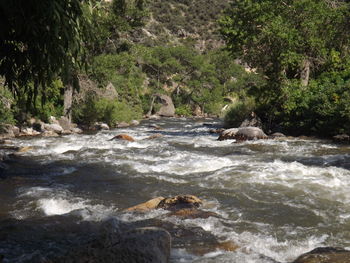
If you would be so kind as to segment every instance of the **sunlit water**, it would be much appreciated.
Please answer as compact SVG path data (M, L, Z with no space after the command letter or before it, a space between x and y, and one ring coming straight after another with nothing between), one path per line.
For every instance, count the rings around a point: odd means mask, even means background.
M336 246L350 248L350 147L336 145L320 140L263 140L235 144L232 140L217 141L217 135L209 134L209 127L203 123L219 124L213 120L164 119L159 121L145 121L138 127L99 132L92 135L72 135L56 138L17 139L12 142L18 147L33 146L32 150L8 161L6 170L1 170L0 189L0 254L5 255L5 262L35 262L34 254L40 252L41 241L45 239L45 246L58 253L61 245L53 240L63 237L63 229L75 233L73 223L99 222L112 216L124 221L133 222L156 218L185 227L199 227L223 241L230 240L242 247L236 252L213 251L202 256L193 254L178 242L173 244L171 262L229 262L246 263L271 262L268 258L281 262L291 262L299 255L319 246ZM123 209L159 196L173 196L179 194L194 194L205 201L204 210L215 212L218 216L205 219L184 219L162 216L167 212L159 210L143 214L124 213ZM135 142L107 140L120 133L126 133L135 138ZM149 141L145 138L158 132L164 136ZM154 122L164 129L156 131L150 126ZM28 222L23 228L18 222ZM49 228L51 234L45 234ZM65 238L75 238L71 235ZM18 243L16 237L22 240Z

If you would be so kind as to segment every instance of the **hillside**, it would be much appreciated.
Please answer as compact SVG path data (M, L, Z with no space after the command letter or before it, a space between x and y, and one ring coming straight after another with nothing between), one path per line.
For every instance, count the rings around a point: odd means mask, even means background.
M131 33L132 41L150 46L166 44L182 44L191 45L201 51L208 50L222 46L223 43L217 31L218 27L216 21L224 9L228 7L229 2L225 0L208 1L208 0L157 0L147 3L148 18L146 19L145 26L136 30Z

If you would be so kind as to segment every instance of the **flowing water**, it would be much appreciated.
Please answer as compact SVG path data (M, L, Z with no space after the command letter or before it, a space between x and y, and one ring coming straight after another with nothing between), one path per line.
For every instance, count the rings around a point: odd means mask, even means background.
M299 255L319 246L336 246L350 248L350 147L336 145L326 141L305 139L269 140L252 141L236 144L231 140L217 141L217 135L210 134L207 123L218 124L216 120L163 119L159 121L145 121L138 127L99 132L95 134L73 135L54 138L13 139L14 145L19 147L32 146L31 150L6 161L6 170L0 170L0 253L5 256L4 262L35 262L33 255L44 249L59 252L64 239L73 239L77 222L89 231L93 222L99 222L111 216L123 221L135 222L158 218L165 222L172 223L184 228L197 228L221 241L232 241L242 248L232 252L217 249L200 256L182 244L191 243L192 237L174 243L171 254L171 262L269 262L273 259L279 262L291 262ZM124 213L124 209L158 196L174 196L180 194L193 194L206 201L203 209L218 214L205 219L185 219L163 216L167 211L160 210L143 213ZM126 133L135 138L135 142L107 140L120 133ZM159 132L163 137L150 140L144 138ZM150 125L155 123L163 129L155 131ZM201 246L199 241L192 246Z

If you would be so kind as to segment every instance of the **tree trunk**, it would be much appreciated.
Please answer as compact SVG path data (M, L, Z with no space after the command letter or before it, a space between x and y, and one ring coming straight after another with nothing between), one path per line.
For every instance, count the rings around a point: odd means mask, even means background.
M150 107L149 112L145 115L147 116L151 116L152 114L153 109L155 100L156 98L157 97L153 96Z
M300 75L301 85L304 87L308 86L309 82L310 70L310 64L311 64L309 60L307 59L306 59L302 62L302 66Z
M72 80L69 80L66 84L65 82L64 97L64 107L63 112L64 110L64 115L71 123L72 115L72 109L73 91L73 85Z

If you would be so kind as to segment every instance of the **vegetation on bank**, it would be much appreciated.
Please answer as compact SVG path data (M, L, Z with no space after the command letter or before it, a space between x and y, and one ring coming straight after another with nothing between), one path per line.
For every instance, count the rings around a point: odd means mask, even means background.
M10 5L0 3L2 31L0 31L0 74L4 79L0 83L0 123L22 123L32 116L45 120L50 116L68 115L74 122L90 125L97 121L103 121L113 127L118 122L141 118L149 110L153 94L158 93L171 95L178 115L189 116L196 114L223 115L222 109L226 105L231 105L224 118L227 124L236 126L253 110L262 118L267 130L301 134L332 135L349 131L350 126L349 85L350 70L349 51L349 31L350 4L342 0L262 1L238 0L229 4L222 0L213 1L209 8L206 1L176 1L114 0L110 2L94 0L86 1L74 0L52 1L39 4L32 1L13 0ZM115 94L111 97L105 93L106 86L113 87ZM224 15L216 22L224 10Z
M349 132L350 124L349 92L350 62L349 58L350 30L350 5L348 1L334 0L324 0L278 1L266 0L260 1L238 0L233 2L220 21L222 34L227 44L227 48L233 55L241 59L266 79L265 85L261 85L258 89L251 92L256 102L255 110L263 119L268 128L273 129L277 127L290 133L303 134L333 135L338 133Z

